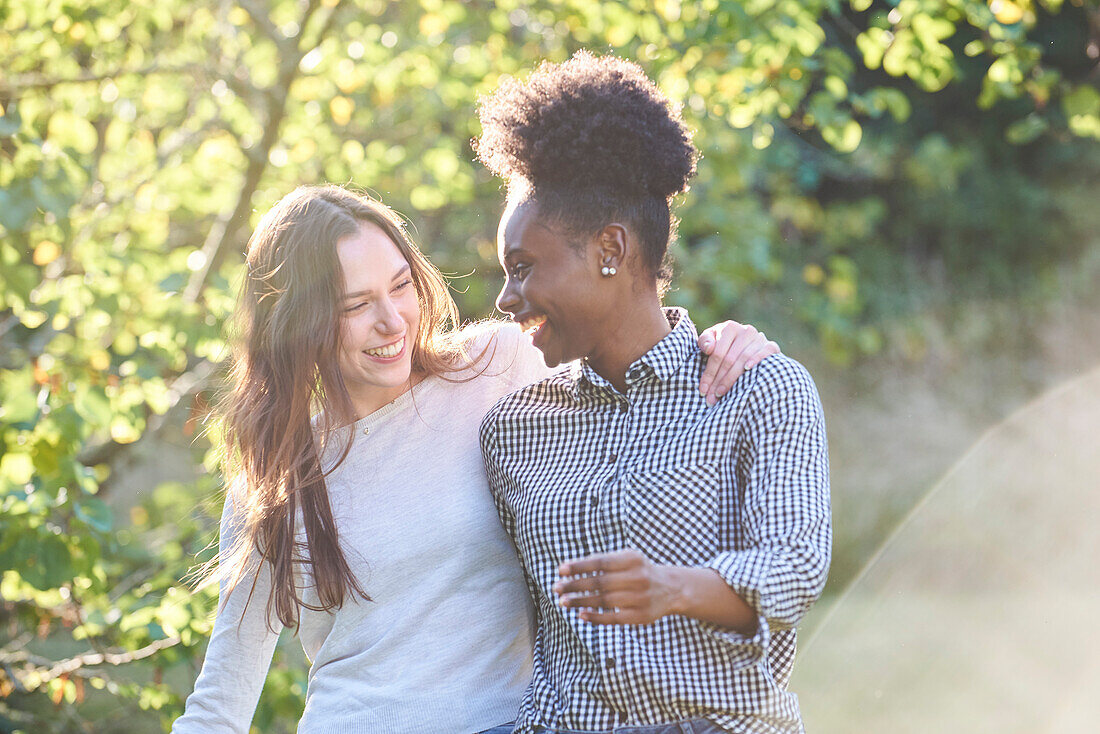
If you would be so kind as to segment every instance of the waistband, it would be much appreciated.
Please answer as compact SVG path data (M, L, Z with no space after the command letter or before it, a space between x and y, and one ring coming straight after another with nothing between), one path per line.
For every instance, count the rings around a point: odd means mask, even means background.
M549 728L537 725L532 728L533 734L722 734L723 730L707 720L701 719L695 719L662 724L639 726L618 726L610 730L581 730Z

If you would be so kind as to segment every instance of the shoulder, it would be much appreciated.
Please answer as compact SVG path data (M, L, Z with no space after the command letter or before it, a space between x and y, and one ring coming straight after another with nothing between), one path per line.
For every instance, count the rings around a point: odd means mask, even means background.
M482 423L482 435L485 436L487 431L492 432L505 425L516 425L530 417L546 411L575 404L576 400L573 390L574 381L569 368L565 367L548 376L519 388L500 398L487 413Z
M471 361L471 367L490 376L503 376L517 386L526 384L546 376L549 371L542 359L541 353L533 346L517 324L492 319L470 323L458 333L459 342Z
M776 354L768 357L743 375L741 379L745 381L744 390L748 393L751 409L762 414L788 418L801 413L814 417L821 415L820 398L814 381L808 370L796 360L783 354Z
M465 363L460 369L472 369L482 372L487 364L496 360L497 353L507 340L501 338L501 330L506 324L498 320L486 319L469 323L448 335L449 340L460 364Z
M766 392L770 390L799 391L812 391L816 393L816 388L813 380L807 369L798 361L782 353L777 353L766 358L744 374L750 383L750 389L755 392Z
M461 329L454 333L455 337L464 348L475 350L488 346L496 340L501 340L501 332L506 330L511 325L507 322L496 319L483 319L465 324ZM502 339L507 340L506 334Z

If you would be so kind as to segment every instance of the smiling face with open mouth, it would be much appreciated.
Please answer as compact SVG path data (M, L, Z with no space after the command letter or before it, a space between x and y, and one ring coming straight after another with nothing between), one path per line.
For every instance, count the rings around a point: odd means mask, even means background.
M344 297L341 324L340 370L357 411L362 416L390 402L410 388L411 354L416 341L420 317L419 301L408 262L397 247L379 227L364 222L356 234L343 238L336 245L344 280Z
M498 232L498 255L505 274L505 284L497 300L497 308L511 316L532 339L533 344L542 351L545 363L550 367L596 353L612 326L614 312L606 285L599 282L599 258L590 242L574 243L558 229L539 220L537 203L528 202L511 205L502 218Z

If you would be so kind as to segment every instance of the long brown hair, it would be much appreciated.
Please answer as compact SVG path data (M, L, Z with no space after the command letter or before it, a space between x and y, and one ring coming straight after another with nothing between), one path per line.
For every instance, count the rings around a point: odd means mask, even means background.
M338 366L343 276L336 246L339 239L356 233L363 222L373 223L386 233L408 262L420 307L419 328L411 356L412 370L415 375L439 375L460 368L464 351L453 335L459 317L443 276L420 252L407 234L402 219L384 204L337 186L306 186L287 195L265 215L248 243L245 274L235 314L229 391L220 406L227 485L237 488L226 500L234 503L235 540L216 570L208 569L207 578L226 582L223 603L246 575L269 563L273 587L266 606L270 626L273 613L283 625L297 629L300 607L320 612L341 607L348 593L371 600L355 577L341 549L324 479L347 455L351 442L347 442L334 465L323 467L321 459L340 428L356 421L355 410ZM293 574L307 568L319 600L317 607L304 602ZM307 543L296 541L295 528L300 515Z

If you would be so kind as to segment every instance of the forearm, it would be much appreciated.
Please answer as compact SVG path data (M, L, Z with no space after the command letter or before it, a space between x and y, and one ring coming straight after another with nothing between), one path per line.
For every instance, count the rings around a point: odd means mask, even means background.
M668 566L664 568L668 578L668 583L673 592L670 607L670 613L689 617L736 631L750 637L757 632L758 614L742 597L738 595L714 569L701 567Z
M268 627L267 603L272 587L270 567L254 558L259 567L244 576L230 593L225 578L221 583L217 613L201 670L192 693L186 700L184 714L173 723L172 734L245 734L249 728L282 626ZM220 551L226 564L238 529L233 512L233 499L229 497L221 520Z
M253 599L244 615L240 616L241 606L231 600L230 606L220 611L206 652L202 668L192 693L187 699L183 716L175 721L172 734L244 733L248 731L280 633L267 629L265 599ZM239 597L247 596L248 588L238 588Z

